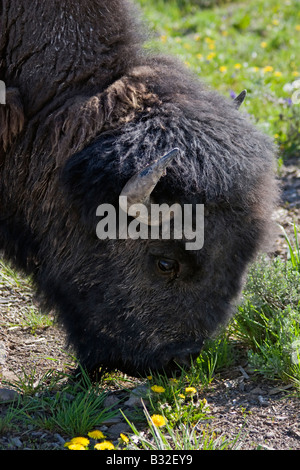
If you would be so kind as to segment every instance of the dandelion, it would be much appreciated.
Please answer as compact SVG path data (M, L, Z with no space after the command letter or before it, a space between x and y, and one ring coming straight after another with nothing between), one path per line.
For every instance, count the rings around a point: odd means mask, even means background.
M274 134L274 138L277 139L279 138L279 134L275 133L277 134Z
M239 63L236 63L234 66L235 69L239 69L243 66Z
M69 450L85 450L87 449L83 446L79 444L71 444L67 446Z
M279 25L279 20L278 19L274 19L272 22L272 24L276 26Z
M105 437L105 435L99 430L96 430L89 432L88 435L90 438L97 440L100 439L104 439Z
M151 390L156 393L161 393L165 392L165 388L164 388L161 386L155 385L151 387Z
M197 392L196 388L192 387L188 387L186 388L185 389L185 393L188 395L193 395L197 393Z
M165 35L164 35L160 36L160 38L161 42L165 43L167 40L167 36Z
M298 25L295 26L296 31L300 31L300 24Z
M191 44L187 43L186 42L183 46L184 48L188 50L191 49Z
M97 443L94 447L94 449L99 450L113 450L115 448L111 441L104 441L100 443Z
M176 384L178 383L178 379L174 378L171 378L169 379L171 383Z
M151 419L153 423L156 427L161 427L165 425L166 425L166 421L164 417L161 415L153 415L152 414Z
M273 72L273 67L271 66L266 66L263 68L263 72L265 73L269 72Z
M77 437L73 438L68 442L65 443L64 446L65 447L71 448L73 446L80 446L84 448L88 446L90 441L87 438L83 437ZM75 450L74 448L71 450Z
M204 56L200 53L199 53L195 56L199 59L202 59L203 57Z
M210 61L211 60L216 56L216 53L215 52L211 52L211 53L207 55L206 59Z
M214 43L214 39L213 39L209 37L205 37L205 42L208 44Z
M298 71L293 71L292 74L292 76L299 76L300 75Z
M256 73L257 72L259 71L259 67L255 66L251 68L251 71Z
M216 46L215 45L214 43L210 43L208 47L209 47L210 50L214 50Z
M221 73L226 73L227 69L227 67L225 66L221 66L220 65L219 70Z
M178 396L183 399L185 399L185 395L183 394L179 394Z
M282 76L282 72L278 71L275 71L274 74L275 77L281 77Z
M125 434L121 433L120 436L123 442L128 443L129 441L129 439Z
M267 46L267 42L263 41L262 41L260 45L261 45L262 48L266 48Z
M221 34L223 34L221 35L225 37L228 36L228 31L224 30L224 32L223 30Z
M148 376L147 377L148 380L152 380L152 376L150 375Z

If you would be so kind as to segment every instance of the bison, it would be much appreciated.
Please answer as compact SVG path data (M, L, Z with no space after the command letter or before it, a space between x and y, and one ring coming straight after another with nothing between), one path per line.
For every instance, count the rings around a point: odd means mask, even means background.
M205 340L213 335L231 316L239 298L248 266L269 239L272 213L278 195L274 167L276 150L271 139L262 133L239 107L244 97L244 92L235 100L222 96L204 84L178 60L146 49L147 32L135 6L126 0L0 0L0 79L6 84L6 100L0 107L0 246L5 258L17 268L31 275L44 309L56 311L81 364L94 377L103 369L117 369L132 375L146 374L149 370L170 373L179 366L186 365L199 354ZM204 206L204 243L201 249L186 249L185 237L155 238L98 236L96 229L100 219L96 209L106 203L120 212L119 199L122 194L134 203ZM139 212L128 217L128 223L139 217Z

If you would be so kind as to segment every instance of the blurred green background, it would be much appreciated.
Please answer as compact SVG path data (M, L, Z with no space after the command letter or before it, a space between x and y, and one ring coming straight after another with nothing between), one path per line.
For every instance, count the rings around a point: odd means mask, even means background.
M243 107L263 130L276 139L280 149L280 160L300 155L300 0L253 0L241 2L224 0L138 0L153 33L147 47L173 54L178 56L209 85L215 88L225 95L233 97L244 89L249 93Z

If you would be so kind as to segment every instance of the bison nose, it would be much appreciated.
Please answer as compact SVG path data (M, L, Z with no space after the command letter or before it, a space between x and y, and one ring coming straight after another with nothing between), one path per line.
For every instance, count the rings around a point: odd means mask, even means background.
M202 345L202 341L192 346L188 345L184 345L173 349L173 354L170 354L167 369L174 370L180 368L189 368L194 360L198 357L201 351Z
M172 360L173 363L181 367L190 367L192 362L198 355L198 354L193 356L190 354L186 354L188 355L179 356L175 356Z

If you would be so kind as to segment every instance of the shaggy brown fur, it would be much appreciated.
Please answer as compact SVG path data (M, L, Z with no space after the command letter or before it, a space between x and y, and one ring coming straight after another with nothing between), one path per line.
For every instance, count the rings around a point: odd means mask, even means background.
M0 105L0 247L14 264L32 275L39 290L45 296L47 308L56 308L82 363L91 371L102 365L137 373L152 369L168 368L181 355L198 353L203 343L229 316L240 293L247 266L268 238L271 216L277 194L273 168L274 147L271 141L254 127L246 116L230 101L208 89L174 59L149 55L143 50L143 26L136 21L137 7L124 0L0 0L0 77L7 85L7 105ZM181 149L179 155L152 193L155 202L205 203L205 247L198 252L186 252L180 242L143 240L97 240L96 235L96 207L103 202L116 204L123 187L131 176L174 147ZM158 261L166 258L176 260L181 271L175 278L158 271Z

